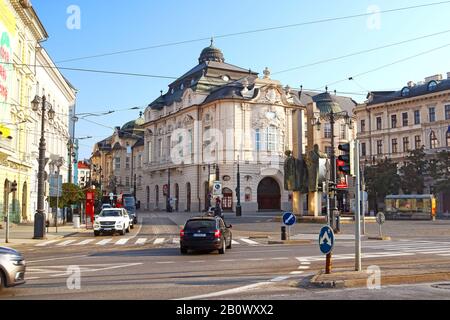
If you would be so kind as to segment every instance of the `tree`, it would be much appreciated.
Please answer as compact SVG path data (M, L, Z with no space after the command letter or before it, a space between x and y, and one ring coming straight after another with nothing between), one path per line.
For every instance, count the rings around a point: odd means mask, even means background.
M400 169L401 177L401 188L405 194L413 194L411 193L423 194L425 187L425 178L428 174L428 162L426 159L426 155L424 151L424 145L419 149L411 150L407 156L403 165Z
M378 211L378 203L379 201L383 202L386 195L393 194L398 194L400 187L400 177L397 172L397 164L393 162L389 159L385 159L380 161L375 165L370 166L366 166L364 170L364 175L366 187L369 197L369 203L372 203L372 208Z
M59 205L61 208L66 207L77 204L79 203L85 199L85 195L80 187L74 184L68 183L64 183L62 186L62 195L59 200Z
M450 151L445 150L436 154L435 158L430 161L429 168L429 174L433 181L433 189L435 194L436 194L450 190Z

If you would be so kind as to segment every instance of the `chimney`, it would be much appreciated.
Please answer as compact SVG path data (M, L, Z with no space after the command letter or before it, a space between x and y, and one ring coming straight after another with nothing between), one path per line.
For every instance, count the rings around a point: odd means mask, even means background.
M407 86L410 87L410 88L415 86L415 83L412 81L408 81Z
M425 83L427 83L433 80L436 81L440 81L442 80L442 76L441 74L437 74L437 75L430 76L425 78Z

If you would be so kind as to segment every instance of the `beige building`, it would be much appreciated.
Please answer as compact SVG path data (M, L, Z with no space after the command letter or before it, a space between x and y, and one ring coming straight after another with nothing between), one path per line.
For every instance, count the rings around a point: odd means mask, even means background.
M361 151L362 161L372 162L387 157L399 162L403 160L409 150L424 146L427 154L431 154L444 150L450 150L450 72L445 80L440 74L426 78L424 82L415 83L411 81L399 91L370 92L367 103L357 106L354 111L358 125L358 138L361 142ZM443 212L450 211L450 193L440 195L438 202L438 211Z

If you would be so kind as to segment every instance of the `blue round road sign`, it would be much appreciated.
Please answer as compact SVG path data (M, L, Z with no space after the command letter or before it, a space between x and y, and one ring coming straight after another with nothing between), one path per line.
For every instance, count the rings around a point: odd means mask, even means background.
M296 222L296 218L294 214L290 212L285 212L283 215L283 223L287 226L291 226L295 224Z
M324 226L321 230L319 236L319 243L320 249L323 254L327 254L331 252L333 248L334 244L334 234L333 229L328 226Z

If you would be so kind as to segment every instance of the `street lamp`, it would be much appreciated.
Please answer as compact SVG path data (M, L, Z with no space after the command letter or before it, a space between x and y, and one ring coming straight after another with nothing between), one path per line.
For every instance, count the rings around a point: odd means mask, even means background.
M240 198L240 159L238 154L237 159L237 181L236 194L237 198L236 211L236 216L242 216L242 210Z
M45 167L48 161L45 157L46 150L45 133L45 119L46 107L48 107L48 120L54 120L55 112L52 107L50 103L47 104L45 94L41 98L37 95L31 103L33 112L34 110L36 113L41 105L41 136L39 146L39 156L38 160L39 164L38 175L38 184L37 211L35 215L34 226L34 239L44 239L45 235L45 220L44 203L45 197L44 193L46 176Z
M344 119L347 126L351 129L353 128L353 124L352 120L347 111L341 111L340 107L333 101L328 91L323 93L320 98L316 102L317 106L322 111L318 112L314 112L313 120L311 118L311 124L317 128L320 132L321 124L321 120L330 123L331 129L331 153L330 157L331 163L331 177L334 187L336 187L337 179L336 161L335 146L335 141L334 126L336 121ZM334 190L333 195L333 210L334 212L338 210L337 205L337 197L336 190Z
M55 223L56 233L58 233L58 213L59 201L59 197L60 191L59 193L60 188L59 181L60 173L60 169L64 164L64 159L63 157L59 157L58 159L51 162L51 163L52 166L56 166L57 168L56 175L57 173L57 180L56 199L56 210L55 219L54 217Z

